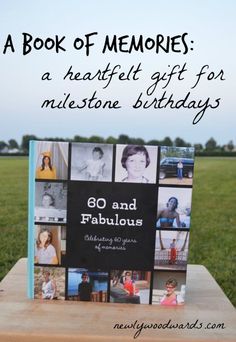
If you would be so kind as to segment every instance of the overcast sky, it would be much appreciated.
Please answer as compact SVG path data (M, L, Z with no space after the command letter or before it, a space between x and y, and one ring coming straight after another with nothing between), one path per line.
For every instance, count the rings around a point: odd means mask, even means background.
M169 136L173 139L179 136L192 143L200 142L205 143L210 137L214 137L220 145L232 139L236 143L236 124L234 99L236 74L235 59L235 25L236 1L190 1L160 1L154 0L113 2L109 0L93 1L89 0L85 1L74 0L66 1L56 0L35 2L22 0L18 2L14 1L1 2L0 19L0 61L1 89L0 112L1 117L0 140L8 140L13 137L20 142L23 134L34 134L40 137L57 136L72 138L76 134L84 136L99 135L105 137L112 135L116 137L121 133L146 140L159 139ZM144 39L150 37L155 39L158 34L171 37L187 33L186 41L190 49L187 54L161 51L158 54L153 50L143 52L121 53L101 53L105 36L143 35ZM190 90L190 100L205 102L209 98L209 103L215 105L217 97L221 99L219 107L215 109L208 108L198 124L193 126L192 122L199 109L133 109L132 107L142 91L144 99L150 102L155 98L159 99L165 90L168 98L173 92L173 98L177 100L183 99ZM120 72L128 72L132 65L136 68L140 62L142 70L137 81L117 81L117 74L105 90L103 81L71 81L63 79L70 66L82 75L89 71L96 73L98 69L104 70L109 62L111 67L121 65ZM70 99L81 104L83 99L91 97L96 89L98 98L102 100L119 100L122 109L42 109L43 100L55 98L58 102L64 99L70 92ZM61 44L66 50L58 53L53 50L34 50L23 57L22 53L23 32L31 34L34 38L65 37ZM165 73L170 71L175 64L181 67L185 64L187 70L182 81L177 81L177 75L173 76L168 87L161 89L165 82L160 82L151 96L144 93L152 83L150 77L155 72ZM86 56L85 49L77 50L73 49L73 42L76 38L92 32L99 32L90 39L94 44L90 49L90 55ZM4 45L8 34L11 34L16 53L12 53L10 48L3 54ZM196 88L191 89L202 66L209 65ZM206 76L213 71L215 76L223 69L225 82L219 78L209 81ZM52 80L41 81L41 77L46 72L50 72ZM183 49L182 43L177 48Z

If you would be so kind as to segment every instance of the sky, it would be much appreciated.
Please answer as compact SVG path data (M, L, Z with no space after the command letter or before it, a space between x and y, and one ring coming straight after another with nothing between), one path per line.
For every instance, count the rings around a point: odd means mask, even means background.
M39 137L56 137L71 138L75 135L87 136L97 135L105 137L126 134L132 137L140 137L147 141L154 139L160 140L167 136L173 139L180 137L191 143L204 143L213 136L220 145L233 140L236 145L234 95L236 70L235 61L235 1L189 1L185 0L175 1L141 0L112 2L108 0L94 1L73 0L69 1L56 0L35 2L22 0L18 2L11 0L0 4L0 75L1 89L0 112L0 140L7 141L12 138L20 142L23 134L34 134ZM165 37L181 36L185 33L189 33L184 37L189 48L188 53L183 54L183 44L176 45L182 52L156 53L155 49L129 53L102 51L106 35L119 37L127 35L125 49L129 44L132 36L156 39L159 34ZM215 106L219 97L219 106L215 109L207 108L201 120L196 125L192 124L193 119L201 109L178 109L162 108L136 109L132 108L142 92L142 100L151 103L155 98L159 100L165 90L168 99L172 93L176 102L184 98L190 90L189 102L204 103L209 98L208 103ZM90 71L93 75L99 70L104 70L108 64L112 67L119 64L121 72L127 74L131 67L137 68L140 62L140 70L137 80L119 81L115 74L109 86L104 89L105 81L73 81L63 79L71 65L74 74L79 72L83 75ZM96 90L96 97L103 102L107 100L119 101L120 109L58 109L40 108L45 99L55 99L57 103L70 94L70 99L81 104L84 98L90 98ZM23 55L23 33L30 34L34 40L38 37L42 39L53 38L57 35L59 40L65 36L60 45L66 50L56 53L55 49L49 50L32 48L30 53ZM162 89L166 82L160 79L152 95L147 95L146 91L154 81L151 76L158 73L163 80L175 65L178 72L185 65L186 71L178 78L178 74L173 75L168 86ZM90 39L91 45L88 57L84 47L77 51L73 46L74 40L79 37L85 40L85 34L96 32ZM10 33L15 51L9 49L3 54L5 42ZM208 65L195 88L191 88L196 81L196 76L204 65ZM51 80L42 80L42 75L49 71Z

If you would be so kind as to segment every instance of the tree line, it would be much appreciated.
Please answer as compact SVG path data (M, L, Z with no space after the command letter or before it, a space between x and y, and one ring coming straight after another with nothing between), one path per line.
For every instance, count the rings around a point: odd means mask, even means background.
M232 155L236 155L236 147L231 139L227 144L223 145L218 145L216 140L212 137L204 144L198 143L192 144L179 137L178 137L173 140L169 137L166 137L162 140L152 140L146 141L141 138L134 138L124 134L120 134L117 138L110 136L106 138L94 135L90 137L84 137L79 135L75 135L71 140L71 138L67 139L59 137L48 137L40 138L34 135L24 135L19 145L15 139L10 139L8 142L0 141L0 153L4 153L28 154L29 150L29 141L32 140L55 141L85 142L96 143L123 144L149 145L153 145L155 146L160 145L164 146L187 147L194 147L197 155L225 155L223 154Z

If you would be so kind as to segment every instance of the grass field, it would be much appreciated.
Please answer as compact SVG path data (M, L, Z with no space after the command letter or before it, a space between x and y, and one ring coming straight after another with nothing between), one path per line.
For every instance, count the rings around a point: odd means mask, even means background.
M196 158L195 169L191 227L189 263L201 264L205 265L217 281L233 304L236 306L236 232L236 209L235 205L236 163L236 158ZM27 158L0 157L0 186L1 190L0 201L0 278L1 280L19 258L27 255L27 192L28 162Z

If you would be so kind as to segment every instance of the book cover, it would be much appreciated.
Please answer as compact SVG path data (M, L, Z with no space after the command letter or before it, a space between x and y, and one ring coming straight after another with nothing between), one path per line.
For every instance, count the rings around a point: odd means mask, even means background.
M48 300L65 300L122 303L172 305L183 305L185 298L186 277L191 211L192 185L194 165L194 149L190 147L179 147L109 144L32 141L30 147L29 214L29 298Z

